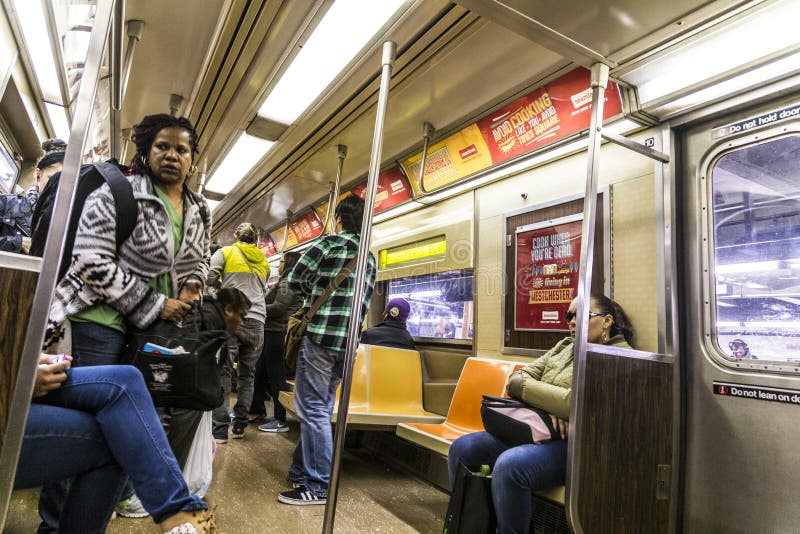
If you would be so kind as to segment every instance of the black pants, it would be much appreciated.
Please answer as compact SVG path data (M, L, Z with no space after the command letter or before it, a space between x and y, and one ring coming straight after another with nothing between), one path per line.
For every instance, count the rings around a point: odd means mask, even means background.
M266 414L265 403L267 391L272 398L274 407L273 416L281 422L286 422L286 412L284 407L278 402L279 391L289 391L286 382L286 372L284 362L284 332L265 331L262 352L256 370L253 400L250 409L250 414Z

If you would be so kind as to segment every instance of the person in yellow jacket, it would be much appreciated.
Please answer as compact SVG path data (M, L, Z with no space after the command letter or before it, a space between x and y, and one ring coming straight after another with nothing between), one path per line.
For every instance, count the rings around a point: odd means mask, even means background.
M569 418L574 353L575 317L578 304L575 298L566 313L571 334L537 360L511 375L506 388L510 396L548 412L562 439L547 443L511 446L487 432L469 434L458 439L451 445L448 456L448 463L451 486L461 464L473 469L485 464L492 466L492 495L500 534L528 533L532 516L532 496L535 491L564 484L566 475L568 418ZM589 342L629 348L633 335L631 323L619 304L603 295L591 295L588 335Z
M258 238L258 231L252 223L241 223L234 232L235 243L218 249L212 256L207 283L210 287L235 288L244 292L252 304L242 325L231 338L229 354L237 358L237 383L238 391L231 434L234 439L243 438L248 421L248 414L253 395L255 367L262 349L264 337L264 324L266 315L265 292L266 282L269 275L269 266L263 253L256 245ZM218 443L227 443L230 420L228 413L233 369L231 358L223 367L222 379L224 391L223 404L213 411L213 434Z

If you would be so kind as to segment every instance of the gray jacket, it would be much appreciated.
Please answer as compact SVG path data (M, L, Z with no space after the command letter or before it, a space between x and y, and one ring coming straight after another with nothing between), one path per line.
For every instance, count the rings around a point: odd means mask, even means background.
M149 284L150 280L165 273L170 273L174 294L177 298L180 287L190 279L197 279L203 284L208 274L210 254L210 211L204 199L185 188L184 194L184 214L183 237L179 251L175 255L172 227L165 206L155 193L149 177L136 175L129 177L138 206L137 222L130 237L116 251L116 217L115 202L107 183L92 192L86 200L76 234L71 267L57 287L49 315L45 347L63 338L63 323L66 318L99 303L107 303L122 314L136 327L144 328L154 321L162 311L167 297L154 291ZM205 212L209 225L204 224L201 209Z
M303 305L303 298L301 294L290 289L287 278L283 275L278 281L268 292L266 296L266 307L267 319L265 323L265 331L276 332L285 332L287 327L288 317Z

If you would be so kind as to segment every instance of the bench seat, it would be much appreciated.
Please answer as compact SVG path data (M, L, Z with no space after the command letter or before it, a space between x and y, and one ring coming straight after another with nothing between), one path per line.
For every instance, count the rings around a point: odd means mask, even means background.
M347 424L358 428L370 428L374 430L394 429L399 422L435 423L445 420L441 415L424 410L422 394L422 371L420 354L416 351L379 346L359 345L354 364ZM281 392L278 400L291 414L296 415L294 392ZM331 422L336 422L338 406L337 400Z

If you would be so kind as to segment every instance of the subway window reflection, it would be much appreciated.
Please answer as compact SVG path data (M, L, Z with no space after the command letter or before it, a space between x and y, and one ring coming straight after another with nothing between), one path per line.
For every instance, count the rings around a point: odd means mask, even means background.
M712 180L716 305L716 330L718 348L731 360L760 360L800 362L800 136L789 136L753 145L725 154L714 164L711 175Z
M453 339L473 339L473 271L451 271L431 275L390 280L387 300L396 297L402 297L410 303L411 310L407 323L407 328L414 337Z

